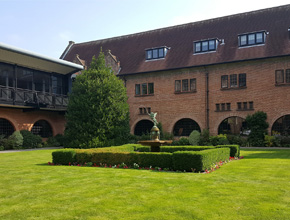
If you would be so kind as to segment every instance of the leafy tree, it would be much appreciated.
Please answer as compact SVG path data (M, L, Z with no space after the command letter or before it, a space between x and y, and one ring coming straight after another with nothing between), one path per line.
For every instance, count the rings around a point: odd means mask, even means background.
M122 144L126 142L129 135L129 107L127 103L127 98L126 89L123 84L122 80L115 76L111 68L106 66L104 53L101 51L97 59L93 56L90 68L77 76L76 81L73 83L72 92L69 96L69 102L66 117L67 121L65 135L66 142L68 147L79 148L84 148L101 147Z
M248 138L248 142L249 142L251 146L264 146L264 137L267 133L267 128L268 130L269 125L266 121L267 119L267 115L265 112L259 111L255 113L246 117L246 121L247 125L251 132L250 133Z

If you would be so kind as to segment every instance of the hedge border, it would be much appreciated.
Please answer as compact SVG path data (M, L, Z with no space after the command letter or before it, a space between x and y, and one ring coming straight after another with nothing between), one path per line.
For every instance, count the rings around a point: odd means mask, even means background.
M138 145L126 145L108 148L88 149L69 149L59 150L52 153L54 164L59 164L66 165L75 163L82 164L88 163L90 162L98 164L105 164L113 166L119 164L124 163L129 166L133 166L135 163L142 167L154 167L167 168L175 170L188 171L193 171L197 172L212 168L217 162L229 160L231 148L238 149L235 147L218 148L212 147L195 147L191 146L189 147L180 146L173 148L183 150L190 149L190 151L177 151L172 153L168 152L152 153L154 152L134 152L134 150L138 149ZM165 150L170 147L164 148Z

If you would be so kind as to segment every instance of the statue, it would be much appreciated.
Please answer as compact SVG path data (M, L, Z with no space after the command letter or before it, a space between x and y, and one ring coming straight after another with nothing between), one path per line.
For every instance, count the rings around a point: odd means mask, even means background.
M157 126L158 122L157 123L156 117L157 113L150 112L152 113L148 114L152 120L154 124L154 126Z

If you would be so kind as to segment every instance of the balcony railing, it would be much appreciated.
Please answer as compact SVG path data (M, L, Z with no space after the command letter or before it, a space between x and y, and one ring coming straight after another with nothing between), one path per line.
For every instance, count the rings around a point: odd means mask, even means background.
M17 89L9 87L6 87L0 86L0 103L3 104L7 104L21 106L29 106L37 108L61 109L66 109L66 108L68 104L68 98L66 95L62 95L46 93L36 91L21 89Z

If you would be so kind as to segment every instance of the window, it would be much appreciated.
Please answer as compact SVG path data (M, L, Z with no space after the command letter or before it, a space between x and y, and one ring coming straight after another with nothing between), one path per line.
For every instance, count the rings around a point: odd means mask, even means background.
M201 52L201 42L197 42L196 44L195 42L195 53L197 53Z
M237 87L237 74L233 74L231 75L230 76L230 87Z
M190 79L190 91L195 91L196 89L196 79Z
M180 93L195 92L196 90L196 79L194 78L190 79L176 80L175 81L175 93Z
M250 102L249 103L249 109L252 110L254 109L253 105L253 101L252 101Z
M32 133L36 135L40 135L43 138L47 138L52 136L53 134L52 129L50 125L47 121L43 120L40 120L36 122L33 126L31 130L31 134Z
M15 78L14 75L14 69L12 65L0 64L0 85L3 86L9 87L13 87L14 79Z
M286 81L285 79L286 83L290 83L290 69L286 69Z
M0 118L0 135L5 135L5 137L9 137L8 136L12 135L15 130L13 126L10 122L10 121L7 120L3 118Z
M239 87L243 87L246 86L246 75L244 72L243 74L239 74Z
M242 110L242 106L241 102L237 102L237 108L238 110Z
M248 103L247 102L243 102L243 109L246 110L248 109L247 105Z
M223 75L222 77L221 75L221 87L224 88L228 88L228 76L227 75Z
M27 69L19 67L17 69L17 86L18 88L32 90L32 86L33 72L32 70Z
M202 41L194 42L194 53L199 53L204 52L215 51L217 46L217 41L216 39L212 39L210 40L206 40Z
M220 104L216 104L216 111L220 111Z
M154 94L154 84L152 83L148 83L148 94Z
M145 108L139 108L139 114L141 115L145 115L151 113L151 108L149 107Z
M154 93L154 83L143 83L141 84L135 84L135 96L140 96L153 95Z
M237 110L240 111L245 111L254 110L254 105L253 101L249 101L251 102L237 102Z
M231 103L226 103L226 108L227 106L226 110L229 111L231 110Z
M217 112L224 111L231 111L231 103L219 103L217 104L216 105L216 110Z
M183 92L188 91L188 79L184 79L183 81L182 79L182 90Z
M135 95L140 95L141 94L140 91L140 84L136 84L135 87Z
M225 111L225 103L222 103L221 106L221 110L224 111Z
M147 83L143 83L142 86L142 95L147 95Z
M255 33L243 34L239 35L239 45L240 47L256 45L265 43L265 39L266 33L265 31L261 32L257 32Z
M276 70L275 76L276 78L276 84L283 83L284 83L284 70Z
M52 92L55 94L64 94L63 87L63 78L60 76L54 75L56 76L52 76Z
M147 49L146 52L146 60L151 60L164 58L166 56L168 49L167 47L162 47L160 48Z
M175 83L175 92L181 92L181 80L176 80Z
M39 71L35 71L34 74L34 87L36 91L39 91L45 93L46 91L46 93L50 92L50 75Z
M244 73L240 73L242 74L233 74L229 75L230 79L229 81L230 87L231 88L238 88L246 87L246 74ZM221 78L221 88L224 89L228 88L228 75L222 75Z
M286 69L285 71L282 69L278 70L276 70L275 73L275 78L276 84L290 84L290 69Z

